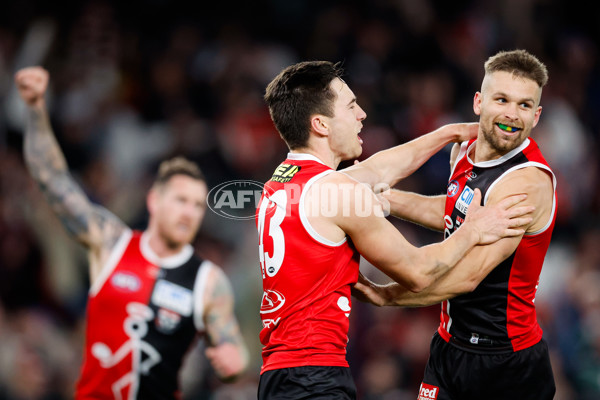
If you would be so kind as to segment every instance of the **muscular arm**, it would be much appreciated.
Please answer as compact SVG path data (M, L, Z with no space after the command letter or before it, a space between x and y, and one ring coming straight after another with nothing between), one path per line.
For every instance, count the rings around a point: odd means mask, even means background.
M427 196L415 193L402 191L394 189L382 195L389 203L391 215L423 226L432 230L441 231L444 229L444 214L446 195L431 196ZM460 149L459 144L455 143L451 151L450 162L451 171L457 157Z
M524 224L520 218L510 221L513 217L525 211L520 207L508 212L506 209L520 200L517 196L507 200L497 206L484 209L478 205L478 194L473 202L475 206L467 216L466 221L449 240L419 248L412 246L391 223L384 218L373 193L364 185L355 182L343 174L329 174L323 180L323 186L329 188L337 184L341 191L336 195L338 211L332 217L312 216L309 219L314 228L325 237L336 242L346 235L350 236L358 251L370 262L391 278L411 291L419 292L430 285L451 269L473 246L479 243L493 242L502 236L522 234L522 230L511 230L510 226ZM306 208L309 216L312 202L323 201L316 184L308 191ZM342 188L350 189L345 194Z
M360 182L365 183L373 187L379 184L386 184L392 187L399 181L412 174L436 153L451 142L464 141L477 136L478 123L461 123L447 125L404 144L378 152L364 161L343 170L347 174Z
M433 196L426 196L415 193L402 191L393 189L385 197L389 203L391 215L423 226L432 230L441 231L444 229L444 219L445 195Z
M447 274L421 292L415 294L398 284L377 285L363 278L355 288L355 293L361 298L379 305L394 305L414 307L431 305L467 292L473 291L486 276L499 264L512 254L520 242L522 235L504 238L492 244L475 247ZM487 204L497 204L505 197L518 191L527 193L529 198L524 202L536 207L533 213L531 222L524 227L527 233L534 233L544 228L552 217L553 191L551 179L547 173L535 167L528 167L511 173L500 182L490 195Z
M243 373L249 363L249 354L239 329L238 323L233 312L234 306L234 298L232 289L228 279L221 269L215 267L211 272L209 279L208 299L204 315L207 337L209 346L206 350L206 355L219 377L224 380L233 379Z
M90 266L92 282L98 274L106 257L126 227L119 219L105 209L92 204L70 174L63 154L57 142L51 127L44 99L48 78L47 72L37 66L19 71L15 78L21 97L28 106L27 125L24 136L24 158L31 175L38 185L53 210L70 234L90 250Z

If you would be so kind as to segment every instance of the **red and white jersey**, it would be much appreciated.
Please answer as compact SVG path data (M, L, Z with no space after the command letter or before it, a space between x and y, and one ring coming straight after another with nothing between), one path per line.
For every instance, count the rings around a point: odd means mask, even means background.
M464 294L442 303L441 323L438 329L439 334L448 342L453 336L461 342L477 345L508 348L516 351L535 345L542 338L542 331L537 321L534 302L542 266L550 241L556 216L556 193L553 199L551 216L544 227L537 232L525 234L514 252L505 260L495 267L473 292ZM475 144L474 140L462 144L448 184L444 219L445 223L445 239L454 232L464 220L468 207L471 202L475 187L481 190L484 206L495 185L508 173L526 167L536 167L548 172L556 189L556 179L534 140L529 137L518 147L498 159L478 163L474 163L469 157L470 151Z
M256 215L259 243L259 252L263 285L263 294L260 312L263 326L259 339L264 346L262 353L263 361L261 373L269 370L302 366L348 366L346 359L346 346L348 341L349 317L351 309L351 285L358 280L359 255L348 238L336 243L321 236L310 224L304 208L304 199L308 188L321 178L335 172L313 155L290 153L285 161L277 167L272 177L265 185Z
M179 254L161 259L151 249L145 234L127 230L118 241L100 275L91 288L88 299L84 362L76 390L76 399L175 399L180 397L177 375L185 353L195 341L198 332L204 332L203 313L203 296L210 269L216 266L193 255L193 248L188 245Z

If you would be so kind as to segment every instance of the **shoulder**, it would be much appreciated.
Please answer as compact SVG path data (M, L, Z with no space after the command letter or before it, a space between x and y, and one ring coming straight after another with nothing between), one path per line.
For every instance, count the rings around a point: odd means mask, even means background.
M500 189L507 194L525 193L532 194L539 192L553 191L552 178L548 170L542 169L535 166L528 166L522 168L516 169L507 173L497 184L497 189Z
M231 282L221 267L210 261L204 260L200 266L197 281L203 281L201 285L203 290L209 299L213 298L216 296L220 296L228 294L232 294Z

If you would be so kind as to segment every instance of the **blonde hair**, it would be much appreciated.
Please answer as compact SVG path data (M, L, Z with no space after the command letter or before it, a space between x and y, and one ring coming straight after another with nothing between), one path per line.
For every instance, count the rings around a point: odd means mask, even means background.
M164 161L160 164L157 176L154 182L154 186L161 186L168 182L174 175L185 175L200 181L205 181L204 175L197 164L181 156L178 156Z
M491 57L485 62L484 66L486 75L499 71L508 72L516 76L526 78L535 81L541 89L548 81L548 72L546 66L535 56L524 50L514 50L512 51L502 51Z

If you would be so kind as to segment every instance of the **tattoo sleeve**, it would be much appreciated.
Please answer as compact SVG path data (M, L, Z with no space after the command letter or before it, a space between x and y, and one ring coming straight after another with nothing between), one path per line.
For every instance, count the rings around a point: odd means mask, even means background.
M218 270L211 296L209 305L205 318L208 338L211 345L219 345L225 343L232 343L242 348L245 346L233 311L234 303L234 298L232 289L228 279L222 271Z
M83 191L77 184L70 173L64 156L53 133L46 110L30 108L27 120L27 126L24 137L24 158L31 175L37 183L54 212L68 231L79 241L86 246L99 250L112 247L126 227L118 218L102 207L92 204Z

